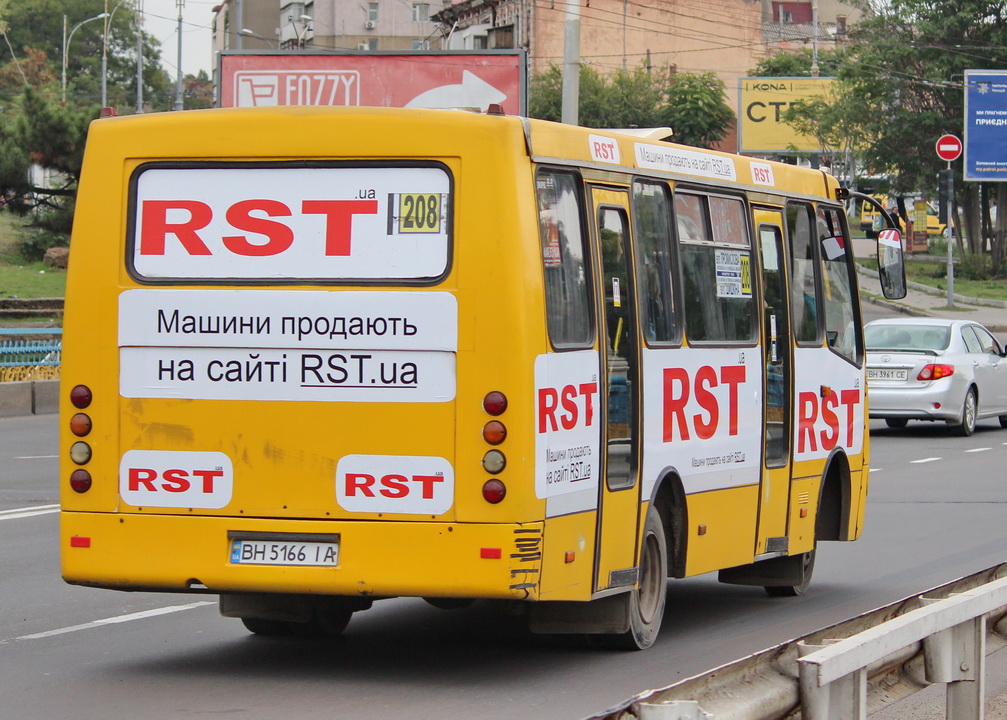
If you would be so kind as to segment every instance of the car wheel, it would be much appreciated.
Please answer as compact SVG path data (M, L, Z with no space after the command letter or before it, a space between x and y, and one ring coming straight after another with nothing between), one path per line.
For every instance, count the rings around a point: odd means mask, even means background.
M977 406L976 393L975 389L970 387L965 397L960 418L954 425L956 431L958 435L966 437L971 436L974 432L976 420Z
M887 427L898 429L907 427L908 420L904 418L888 418L885 420Z

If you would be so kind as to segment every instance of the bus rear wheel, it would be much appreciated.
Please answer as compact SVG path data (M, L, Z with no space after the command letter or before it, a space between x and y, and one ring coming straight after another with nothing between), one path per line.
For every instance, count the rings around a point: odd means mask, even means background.
M316 608L312 614L311 618L305 622L266 619L253 617L242 617L241 621L247 630L257 635L268 637L277 637L292 636L310 638L335 637L341 635L350 622L353 611L347 608Z
M765 592L771 597L795 597L804 595L807 591L811 582L814 567L816 550L813 549L798 556L794 556L793 560L800 563L800 575L801 579L799 583L792 585L770 585L764 586Z
M656 640L662 623L666 602L668 557L667 542L661 517L659 512L652 504L648 511L642 540L638 586L631 593L629 610L630 628L626 633L606 636L606 646L628 650L643 650L649 648Z

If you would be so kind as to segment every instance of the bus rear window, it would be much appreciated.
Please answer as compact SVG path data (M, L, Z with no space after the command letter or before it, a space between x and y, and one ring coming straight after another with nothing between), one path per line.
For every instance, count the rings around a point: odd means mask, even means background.
M224 164L148 164L135 171L130 186L130 234L126 259L131 273L141 282L316 282L321 283L434 282L448 273L451 232L451 176L439 165L378 166L259 164Z

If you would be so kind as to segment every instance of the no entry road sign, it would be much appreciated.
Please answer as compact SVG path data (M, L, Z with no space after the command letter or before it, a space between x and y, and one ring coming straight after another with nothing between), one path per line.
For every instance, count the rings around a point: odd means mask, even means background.
M939 158L946 161L953 161L959 158L962 152L962 142L956 135L946 134L939 138L936 144L936 151Z

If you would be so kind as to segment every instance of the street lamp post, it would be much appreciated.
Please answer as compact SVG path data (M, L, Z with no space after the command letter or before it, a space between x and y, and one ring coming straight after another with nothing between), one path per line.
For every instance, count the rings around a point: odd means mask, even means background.
M313 18L309 15L303 13L299 18L301 26L300 32L298 29L298 25L294 23L293 18L288 16L288 20L293 28L294 30L298 49L304 49L305 45L305 41L304 39L308 31L312 30L311 22Z
M261 40L267 44L270 49L276 49L274 43L267 37L257 34L249 28L241 28L238 34L240 37L251 38Z
M65 103L66 99L67 73L67 55L70 42L75 31L86 23L96 20L105 18L108 13L102 13L82 21L74 26L70 31L68 36L66 30L67 18L65 14L63 18L63 36L62 59L62 102Z
M107 85L107 59L108 37L111 24L115 13L123 3L124 0L121 0L113 9L111 14L107 13L108 0L105 0L105 6L106 12L103 13L106 17L104 24L103 33L102 67L101 74L102 78L101 85L101 106L105 107L107 103L107 95L106 91Z
M184 0L176 0L178 11L178 16L177 21L178 25L177 32L178 37L177 48L177 75L176 98L174 108L177 112L183 110L183 85L182 62L182 11L184 4Z

